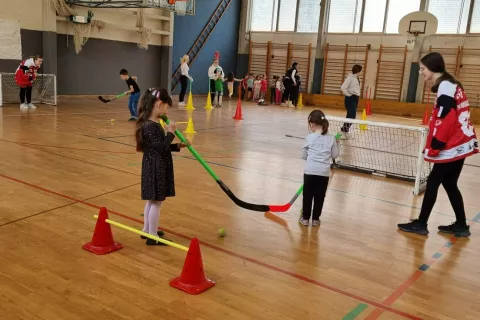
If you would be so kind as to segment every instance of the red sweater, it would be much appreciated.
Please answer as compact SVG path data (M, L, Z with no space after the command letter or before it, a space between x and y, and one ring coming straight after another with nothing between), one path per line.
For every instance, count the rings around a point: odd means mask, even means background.
M36 66L33 58L32 58L22 61L16 71L15 78L16 82L20 87L24 88L30 86L32 86L34 81L36 77L36 72L38 71L39 67Z
M424 152L424 157L426 161L436 163L442 163L451 162L465 158L479 152L478 147L478 141L476 135L475 130L470 121L470 110L468 100L463 89L447 80L440 83L434 108L429 124L429 131Z

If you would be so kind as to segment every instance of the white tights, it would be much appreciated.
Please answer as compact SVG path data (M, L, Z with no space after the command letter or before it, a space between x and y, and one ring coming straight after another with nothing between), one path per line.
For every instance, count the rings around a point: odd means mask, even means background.
M149 233L150 235L157 236L158 229L159 223L160 211L162 203L162 201L152 201L150 200L146 202L146 203L144 211L144 225L143 232Z

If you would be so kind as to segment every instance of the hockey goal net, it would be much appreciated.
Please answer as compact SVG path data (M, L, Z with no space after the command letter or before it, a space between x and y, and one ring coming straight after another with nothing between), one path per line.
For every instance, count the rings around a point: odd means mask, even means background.
M339 158L335 161L335 165L339 168L388 177L413 182L414 184L413 192L416 196L425 190L427 179L431 170L431 164L424 161L423 154L428 128L396 124L348 119L329 116L328 120L330 125L329 131L333 133L341 132L344 123L351 123L349 134L350 139L341 141L340 154Z
M57 87L56 76L53 74L38 74L36 79L33 84L32 91L32 103L36 103L53 105L57 105ZM15 73L0 73L0 106L12 103L20 103L19 93L20 89L15 80Z

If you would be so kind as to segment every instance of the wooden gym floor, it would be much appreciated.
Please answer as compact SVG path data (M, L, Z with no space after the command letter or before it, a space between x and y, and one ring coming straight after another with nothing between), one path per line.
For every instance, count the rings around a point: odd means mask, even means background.
M429 238L399 233L395 225L418 215L422 198L412 196L412 184L339 170L332 174L320 228L303 228L297 222L301 205L301 196L289 212L277 215L281 220L239 208L230 200L186 149L174 157L177 195L164 204L161 214L161 224L172 241L188 246L191 237L199 237L206 275L218 283L215 287L197 296L191 296L167 285L171 279L181 274L185 252L169 247L147 247L137 235L113 227L114 238L126 247L112 254L96 256L80 248L91 239L99 207L107 207L113 220L141 229L144 202L140 198L141 155L134 152L133 123L129 122L125 99L104 105L92 98L61 99L58 109L45 106L22 113L16 105L0 107L0 164L0 319L169 319L276 319L479 319L480 219L480 157L470 158L459 180L473 234L470 239L457 239L438 234L435 227L455 221L446 193L441 190L429 224ZM284 134L305 136L306 118L311 109L295 110L275 106L263 107L244 103L244 121L232 121L237 101L226 102L224 107L207 113L203 108L206 98L196 98L193 116L196 134L190 138L194 146L238 197L246 201L263 204L283 204L290 200L302 182L303 162L300 158L301 140L288 138ZM421 120L373 116L372 120L418 125ZM169 116L177 121L188 121L187 111L172 108ZM217 236L218 228L226 228L227 236L222 239ZM332 115L343 116L343 112L331 111Z

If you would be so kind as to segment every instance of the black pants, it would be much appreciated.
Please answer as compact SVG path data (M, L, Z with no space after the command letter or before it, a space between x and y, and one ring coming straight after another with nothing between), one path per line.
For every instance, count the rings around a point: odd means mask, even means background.
M312 214L312 220L319 220L322 212L325 197L329 181L329 177L320 176L314 175L310 175L304 174L303 206L303 217L305 220L309 220ZM313 207L313 213L312 210L312 201L314 202Z
M292 99L293 91L296 88L293 86L293 82L290 78L286 78L285 80L284 78L284 86L285 88L283 98L285 102Z
M298 85L296 86L292 86L292 91L290 95L291 97L292 104L296 107L298 102L299 94L299 87Z
M349 97L345 96L345 107L347 111L347 113L346 118L353 119L357 118L356 117L357 109L359 100L359 96L353 95ZM344 123L341 129L342 132L344 132L348 133L351 125L351 123Z
M270 99L272 105L275 101L276 92L276 88L270 88Z
M32 87L33 86L29 86L25 88L20 88L20 93L19 93L21 104L25 103L25 98L26 96L26 101L28 104L31 103Z
M188 83L188 79L186 76L182 75L181 74L180 79L181 89L179 97L179 102L184 102L184 98L187 90Z
M211 101L213 105L215 97L216 92L215 87L215 80L211 79L210 79L210 87Z
M466 226L466 216L464 206L463 198L457 185L459 177L463 167L465 159L461 159L453 162L445 163L435 163L427 181L427 184L425 193L419 218L419 221L426 224L436 201L439 187L443 185L455 213L456 221L459 225Z

